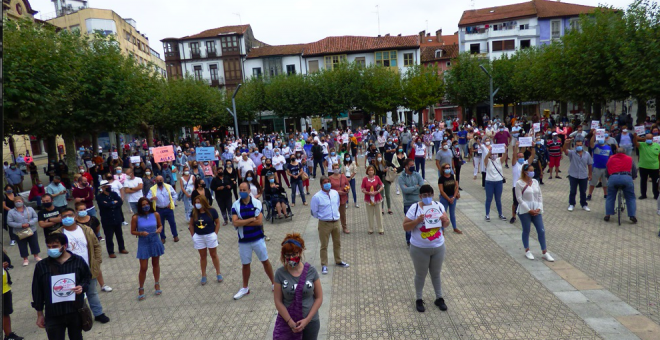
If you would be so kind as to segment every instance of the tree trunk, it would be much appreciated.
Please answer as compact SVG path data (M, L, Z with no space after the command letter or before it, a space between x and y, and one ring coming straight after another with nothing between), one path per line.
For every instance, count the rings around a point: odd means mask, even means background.
M567 116L568 112L568 103L564 101L561 101L560 104L560 115L563 116Z
M121 143L120 138L121 140L121 134L119 133L115 133L115 144L116 150L121 160L122 156L123 148L121 147Z
M76 173L78 168L77 165L77 152L75 148L75 134L68 132L61 135L64 140L64 146L66 155L65 160L67 166L69 171L69 177L72 181L74 176Z
M98 134L97 132L93 132L91 135L92 152L93 153L91 154L98 153L99 148L98 139Z
M58 159L57 139L55 136L51 136L46 138L47 142L47 148L46 152L50 161L57 161Z
M638 106L637 115L637 124L642 126L644 122L647 115L647 109L646 100L640 98L636 98ZM656 104L656 113L657 111L657 102Z
M509 103L505 102L503 102L503 113L502 122L506 122L506 118L508 117L508 107Z
M153 125L149 125L147 128L147 138L146 136L148 146L151 147L153 147L154 131L154 127Z
M399 117L398 113L396 109L395 109L391 111L391 116L393 124L397 124L399 121Z
M594 103L594 110L592 116L592 120L599 120L601 119L602 111L602 104L600 103Z

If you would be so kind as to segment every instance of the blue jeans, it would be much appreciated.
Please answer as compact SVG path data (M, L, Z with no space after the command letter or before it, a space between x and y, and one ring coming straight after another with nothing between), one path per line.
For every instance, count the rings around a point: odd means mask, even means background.
M568 176L569 180L570 187L569 198L569 205L576 206L576 199L575 199L579 185L580 197L580 206L582 207L587 206L586 193L587 188L588 184L588 178L580 179L575 178L571 176Z
M542 250L547 250L546 246L544 226L542 218L542 213L535 216L532 216L528 213L518 214L523 229L522 238L523 244L525 249L529 249L529 238L531 226L532 222L534 224L538 237L539 242Z
M420 172L420 168L421 166L421 170L422 178L425 179L425 158L416 156L415 159L414 157L416 170L418 172Z
M89 283L88 290L86 293L90 308L92 312L95 317L103 314L101 302L98 296L97 283L97 279L91 279Z
M463 156L464 158L468 158L469 157L469 153L468 144L460 144L459 142L459 146L460 148L463 152Z
M192 205L191 198L187 196L184 194L183 200L184 204L185 212L185 217L187 223L188 221L189 223L192 210Z
M298 190L300 191L300 195L304 205L305 201L306 203L302 179L298 178L300 179L293 179L291 180L292 198L292 203L295 204L296 198L296 191Z
M40 208L41 208L41 204L42 198L41 196L36 196L31 200L29 201L34 202L38 203L37 204L37 207Z
M130 207L131 211L135 214L139 213L138 212L137 202L129 202Z
M407 244L410 244L410 241L412 233L411 231L407 231L405 232L406 240ZM411 205L405 205L404 203L404 216L410 208Z
M87 211L88 216L97 217L97 212L95 207L94 206L90 208Z
M495 201L499 217L502 216L502 210L501 197L503 189L503 181L485 181L486 198L485 207L487 217L490 213L490 210L493 197L495 195Z
M453 229L457 228L456 224L455 207L456 209L457 200L459 199L455 199L453 203L451 205L444 197L440 196L440 203L444 206L445 210L449 213L450 217L450 219ZM450 197L451 198L454 196Z
M313 162L313 178L316 178L316 175L317 165L320 166L321 170L321 174L324 176L325 175L324 170L323 162L322 158L321 160L314 159Z
M207 188L210 188L211 182L213 178L213 176L205 176L204 179L205 183ZM255 171L254 170L256 176L256 169Z
M173 210L168 208L157 208L157 212L159 213L163 227L162 231L161 232L161 239L166 239L164 228L165 221L167 221L170 226L171 231L173 237L178 237L178 234Z
M636 214L636 199L634 189L634 184L631 176L627 175L613 175L609 177L608 184L608 189L606 203L606 215L614 215L614 211L616 202L617 189L622 186L629 217L634 217Z
M441 141L433 141L433 147L434 145L433 154L436 154L440 149Z
M349 182L353 196L354 200L354 203L357 203L356 192L356 182L354 178L349 181Z

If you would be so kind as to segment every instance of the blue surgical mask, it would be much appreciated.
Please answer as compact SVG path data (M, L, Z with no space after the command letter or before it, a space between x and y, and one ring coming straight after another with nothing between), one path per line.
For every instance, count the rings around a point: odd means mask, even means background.
M275 182L274 177L273 179L269 179L270 184L271 183L274 183Z
M79 217L86 217L88 215L87 211L83 210L84 211L79 211L78 214Z
M247 179L246 177L247 181L251 182L253 178L251 177L247 177Z
M142 206L142 210L145 212L149 212L151 209L152 208L148 205L144 205L146 206Z
M121 174L121 170L116 170L117 175L118 174Z
M432 204L433 198L431 197L426 197L422 198L422 201L424 205L428 205Z
M584 149L583 148L582 146L576 146L576 151L580 152Z
M324 183L323 186L323 190L326 191L330 191L331 189L331 183Z
M646 142L649 146L650 145L654 142L652 140L648 140L647 138Z
M446 174L450 174L451 173L451 169L444 169L444 173Z
M249 195L249 193L245 192L241 192L239 193L242 200L243 199L247 199Z
M534 171L530 171L527 173L530 178L533 178L535 174L535 173Z
M75 221L73 217L65 217L63 218L62 219L62 224L65 226L72 226Z
M335 152L331 152L331 155L334 156L335 154Z
M598 140L598 144L601 145L605 144L605 141L603 140Z
M519 164L523 164L524 163L524 159L518 159L517 162Z
M604 138L608 138L609 136L610 135L606 133L604 136L606 137Z
M47 251L49 257L54 258L59 258L62 254L62 252L60 248L52 249L49 248Z

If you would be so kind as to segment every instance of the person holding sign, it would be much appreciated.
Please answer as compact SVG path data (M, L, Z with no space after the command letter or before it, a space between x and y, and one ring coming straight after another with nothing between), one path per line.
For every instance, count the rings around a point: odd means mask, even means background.
M655 201L659 198L658 180L660 176L659 170L660 166L660 144L653 142L653 134L647 134L644 136L633 137L634 143L639 150L639 157L640 186L640 190L641 194L639 198L641 200L647 198L646 194L647 190L648 178L651 177L652 189Z
M403 223L403 230L411 233L410 254L415 271L415 277L414 282L416 294L416 308L418 312L424 312L423 289L427 274L430 274L436 297L435 304L441 311L446 311L447 307L443 298L441 283L441 271L445 255L444 237L442 229L450 223L442 204L433 201L434 193L431 185L426 184L419 187L419 195L420 201L411 205L407 211Z
M485 149L487 153L484 157L484 162L486 173L485 183L486 197L485 207L486 213L485 220L490 222L490 216L489 216L491 204L494 196L498 214L500 219L506 221L507 219L503 215L502 210L501 197L503 189L503 184L505 180L502 173L501 153L493 154L494 145L486 145ZM507 151L505 150L496 150L499 151Z
M67 332L70 339L83 339L82 334L81 319L77 310L85 303L83 294L88 291L92 275L88 266L83 258L66 250L68 245L68 237L61 233L52 233L46 239L49 258L37 263L32 282L32 306L37 312L37 318L36 323L38 327L45 328L49 339L64 339Z

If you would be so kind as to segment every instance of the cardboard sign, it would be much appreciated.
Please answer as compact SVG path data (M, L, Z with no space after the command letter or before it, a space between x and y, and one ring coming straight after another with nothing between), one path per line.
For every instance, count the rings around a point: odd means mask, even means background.
M598 129L600 124L600 121L596 120L592 120L591 125L591 129Z
M71 301L75 301L76 296L73 290L76 286L75 281L75 273L66 274L58 275L51 276L51 283L52 303L57 303Z
M196 160L199 161L212 161L216 160L214 147L198 147L194 150L196 150Z
M116 159L120 158L118 156L118 152L111 152L112 159Z
M534 123L533 126L533 130L536 134L536 132L540 132L540 123Z
M605 129L596 129L596 140L605 140Z
M139 156L131 156L130 158L130 162L133 164L137 164L141 163L141 157Z
M653 138L653 142L655 143L659 143L660 145L660 136L654 136Z
M519 147L531 147L533 142L532 139L534 138L530 137L520 137L519 140Z
M646 131L645 126L635 126L634 129L635 133L639 136L644 135Z
M156 163L160 163L164 162L173 161L175 160L174 151L172 145L167 145L169 146L159 147L154 147L152 151L153 153L154 160Z
M93 167L94 165L92 161L85 161L85 163L88 169Z
M502 144L493 144L491 150L491 154L502 154L506 153L506 146L503 142Z

